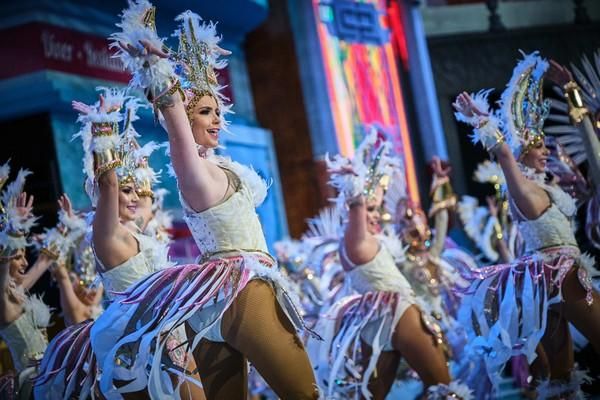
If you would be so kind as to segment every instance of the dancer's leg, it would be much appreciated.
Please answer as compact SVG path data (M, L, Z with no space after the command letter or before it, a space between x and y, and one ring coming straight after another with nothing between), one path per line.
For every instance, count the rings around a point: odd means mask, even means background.
M548 321L546 331L542 339L542 344L546 355L550 370L550 379L555 380L570 380L571 372L574 366L574 355L573 344L567 320L554 311L548 311Z
M245 357L238 351L226 343L218 343L202 339L196 348L193 352L195 362L196 362L206 398L210 400L215 399L247 400L248 393L247 384L247 363ZM190 327L186 325L186 331L188 338L193 337L194 332Z
M443 350L442 345L436 343L433 337L424 325L421 318L421 312L416 306L412 305L404 313L397 325L392 337L392 342L393 346L407 361L411 368L415 370L423 382L425 387L441 383L446 384L450 383L450 377L446 358Z
M187 381L181 385L180 391L180 395L182 400L206 400L203 388L199 387L196 385ZM197 367L194 359L193 358L188 362L187 369L192 372L198 368ZM196 380L201 381L201 379L198 373L196 373L191 376Z
M577 275L577 269L573 268L567 274L563 282L562 290L564 301L561 305L563 314L590 342L599 356L600 354L600 294L596 291L593 292L593 302L590 307L585 300L586 293L579 281Z
M536 351L537 357L533 362L530 367L531 374L535 381L546 379L550 378L550 362L547 355L543 345L541 343L537 345ZM525 358L525 364L527 361Z
M395 351L385 351L380 354L375 371L369 382L368 388L372 395L373 400L381 400L385 399L391 388L393 383L396 379L396 375L401 358L400 353ZM362 355L363 357L363 371L367 368L372 351L371 347L361 340Z
M265 380L281 399L316 399L318 394L316 388L314 375L303 345L275 297L273 289L269 283L258 280L252 280L237 297L232 305L225 313L222 324L222 334L226 341L246 356Z

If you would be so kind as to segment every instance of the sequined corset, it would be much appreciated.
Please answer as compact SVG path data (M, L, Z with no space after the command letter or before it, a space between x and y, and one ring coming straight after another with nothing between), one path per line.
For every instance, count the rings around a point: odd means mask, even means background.
M558 187L538 183L549 195L551 202L550 207L541 215L538 218L530 220L526 219L516 206L516 205L511 199L511 210L513 215L516 219L518 228L522 236L525 240L525 253L530 254L536 251L551 247L564 246L572 246L577 247L577 243L573 232L572 221L576 211L576 206L574 200L565 192Z
M371 291L412 292L409 283L396 266L392 256L385 245L381 244L377 256L367 263L355 266L347 274L351 287L359 293L363 293Z
M0 328L0 336L6 343L10 351L15 369L19 372L31 365L34 360L39 361L43 355L48 343L47 339L45 326L41 326L38 320L43 319L35 315L40 311L36 307L25 305L25 312L16 320L5 327Z
M142 278L166 266L168 262L167 257L167 249L165 245L157 240L141 234L133 234L138 242L140 250L138 253L121 264L107 271L100 274L101 279L108 297L111 302L114 298L114 292L123 292L132 284ZM99 260L96 261L104 268Z
M206 254L224 251L247 250L253 250L268 251L263 231L254 206L253 195L249 187L242 181L236 192L223 202L202 212L195 212L181 199L184 210L184 218L201 253Z

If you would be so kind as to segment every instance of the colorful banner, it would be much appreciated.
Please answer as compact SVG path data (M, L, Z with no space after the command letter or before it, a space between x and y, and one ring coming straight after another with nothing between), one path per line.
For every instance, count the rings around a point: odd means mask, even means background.
M408 125L407 123L397 60L407 58L406 50L397 4L391 1L390 9L386 8L387 0L368 0L364 1L344 0L321 1L313 0L313 4L321 48L333 118L339 150L345 156L352 155L355 148L364 136L365 130L370 126L375 126L392 140L396 151L404 158L409 194L414 201L419 202L419 197Z
M0 32L0 50L3 55L3 61L0 65L0 79L5 79L45 69L81 75L106 80L125 83L129 82L130 76L124 71L120 60L112 57L113 52L108 50L108 41L104 38L44 23L29 23L24 25L5 29Z
M120 60L112 57L115 51L108 48L109 43L106 38L44 23L35 22L5 29L0 31L0 51L2 55L2 63L0 63L0 79L7 79L42 70L51 70L126 84L130 79L130 74L124 71ZM219 82L223 85L228 86L224 91L225 95L233 100L230 86L229 72L226 68L219 71Z

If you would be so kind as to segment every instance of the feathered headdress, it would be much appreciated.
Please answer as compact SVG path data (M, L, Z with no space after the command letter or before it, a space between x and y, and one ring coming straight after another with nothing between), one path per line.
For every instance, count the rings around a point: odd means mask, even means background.
M135 183L137 195L141 197L145 196L154 198L153 185L159 182L159 177L160 171L156 172L149 164L148 159L154 151L163 145L150 141L143 146L139 146L138 139L141 135L134 129L133 122L139 119L137 112L139 108L147 108L136 98L129 98L125 105L125 111L122 143L120 152L121 156L125 163L128 163L127 169L130 173L129 178Z
M18 174L15 180L9 184L0 195L0 253L3 258L10 257L17 250L27 248L30 244L28 237L29 231L35 224L37 218L30 214L23 216L17 207L17 199L23 190L26 179L31 173L30 171L21 169ZM10 166L8 161L0 167L0 188L7 182L10 172Z
M543 140L544 133L542 129L549 112L549 101L543 99L543 77L549 66L548 62L539 56L538 51L528 54L520 51L524 58L515 67L511 78L501 96L499 113L500 123L506 141L515 155L519 155L533 147L539 140Z
M334 202L340 210L345 210L347 202L360 195L368 198L373 196L378 186L386 187L394 170L401 168L401 162L399 158L392 154L392 143L381 137L376 130L372 129L365 137L356 150L353 160L338 154L332 160L326 154L326 161L330 176L330 185L337 189L339 193Z
M158 181L157 174L148 164L148 158L153 151L160 146L151 141L144 146L140 146L136 139L140 136L133 126L133 122L137 120L137 110L142 106L137 98L127 95L125 90L113 88L99 87L102 99L91 106L80 105L78 109L80 113L77 121L82 124L82 128L73 138L80 137L84 148L84 172L86 176L85 189L95 207L97 199L97 186L96 177L99 173L95 170L93 152L100 152L104 150L114 148L120 161L116 171L121 186L130 183L135 184L138 194L152 196L152 184ZM111 124L114 135L94 136L92 132L94 123ZM119 127L119 122L123 122L123 128Z
M474 134L470 137L474 143L480 142L484 143L490 139L492 143L497 142L498 131L501 131L504 141L508 144L516 158L525 153L544 137L542 129L549 112L549 101L543 99L542 92L543 76L548 68L548 63L535 52L529 54L521 53L524 57L513 70L513 74L499 101L500 108L493 113L487 99L492 89L471 93L471 97L476 108L481 111L483 115L474 115L468 116L456 111L455 116L458 121L467 123L475 127Z
M179 46L174 58L178 64L176 69L183 89L186 95L186 111L189 119L191 120L194 109L201 97L209 95L215 98L221 112L222 127L226 127L227 122L223 115L231 112L231 105L228 105L229 99L222 94L223 87L218 83L216 71L227 67L227 61L221 57L232 54L228 51L223 49L218 45L222 38L217 34L215 22L203 22L199 15L188 10L178 16L175 20L180 22L180 27L172 34L179 39Z
M130 0L128 8L122 12L122 22L116 25L123 30L111 35L112 42L110 46L117 49L117 55L133 76L130 87L143 89L149 97L155 98L162 93L154 93L157 87L167 91L169 86L182 90L188 118L191 122L193 111L201 96L209 95L215 98L220 109L222 126L226 128L227 122L224 115L231 112L231 105L227 104L228 100L222 93L223 86L218 83L216 70L226 67L227 63L222 57L231 53L218 46L221 38L216 31L216 24L212 22L203 22L200 16L188 10L176 17L176 21L180 21L180 27L172 34L179 39L178 51L172 51L165 45L164 40L157 35L155 23L155 8L146 0ZM167 53L170 57L162 58L148 52L140 45L140 40L145 40L153 46ZM124 43L138 49L133 55L130 50L123 48Z

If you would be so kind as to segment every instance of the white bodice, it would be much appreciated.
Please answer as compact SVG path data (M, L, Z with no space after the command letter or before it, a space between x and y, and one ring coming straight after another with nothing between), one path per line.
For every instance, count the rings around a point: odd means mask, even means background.
M133 234L138 242L140 250L136 255L130 258L121 264L107 271L100 274L101 280L104 286L105 292L111 302L114 298L114 292L123 292L132 284L142 278L152 273L169 265L168 258L168 250L167 246L156 239L142 234ZM102 265L97 258L98 264Z
M551 203L550 207L541 215L537 219L527 220L511 200L511 205L513 214L516 218L518 228L523 238L525 238L525 253L531 253L546 248L560 246L577 246L577 242L574 235L573 228L573 221L576 211L576 207L574 199L565 192L558 186L545 184L535 182L548 193Z
M346 274L347 278L352 289L360 293L375 291L386 291L406 293L412 293L411 287L406 279L398 269L390 252L387 248L384 243L380 241L380 248L377 254L372 260L365 264L357 265Z
M46 331L50 318L50 311L48 307L42 300L35 296L29 296L25 298L24 307L24 312L19 318L8 325L0 329L0 336L6 343L10 351L15 369L20 372L32 364L34 360L39 361L42 357L48 343Z
M263 231L255 209L264 199L266 195L266 183L255 171L238 163L219 158L217 163L234 172L240 179L240 187L225 201L204 211L196 212L189 207L180 193L180 197L184 210L184 218L201 253L206 254L223 251L252 250L268 251Z

